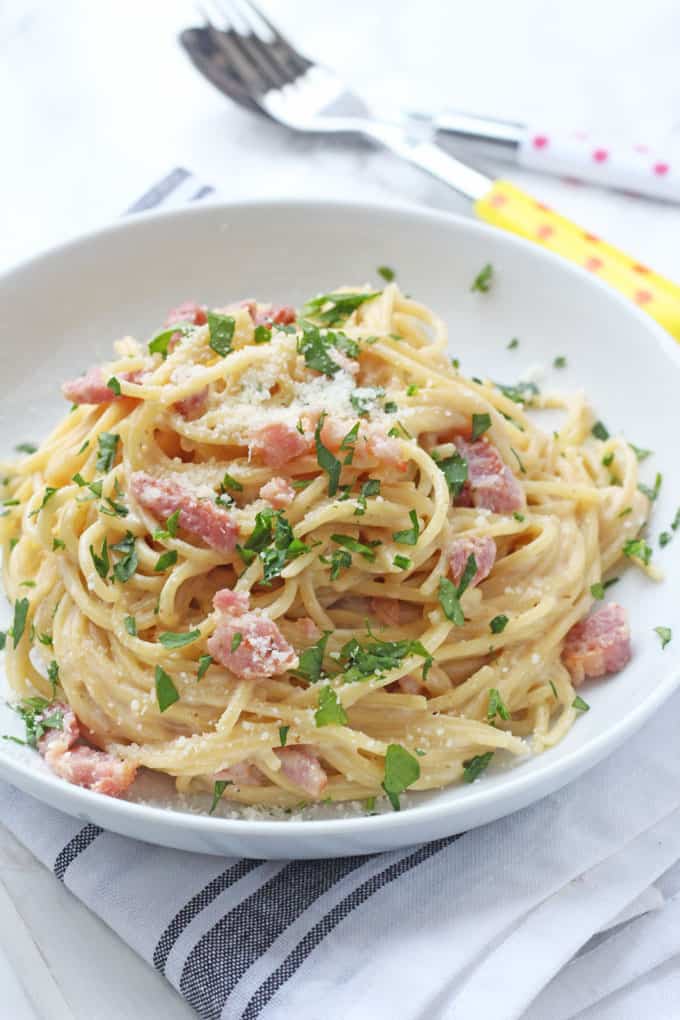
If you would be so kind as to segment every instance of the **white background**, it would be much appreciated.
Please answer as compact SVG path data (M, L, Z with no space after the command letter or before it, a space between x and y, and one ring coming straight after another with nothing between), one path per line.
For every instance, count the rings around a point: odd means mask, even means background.
M117 217L148 185L179 164L216 186L224 197L291 194L405 198L464 213L464 202L387 155L359 144L298 139L235 108L199 77L176 44L178 30L197 21L193 5L183 0L3 0L0 17L0 269L62 240ZM680 157L680 78L677 74L680 6L676 0L576 0L559 4L536 0L343 0L268 0L266 10L303 49L335 67L380 108L457 106L474 112L533 120L546 129L556 124L652 143L665 158ZM194 1015L171 989L30 857L0 825L0 1016L49 1020L113 1020L127 1015L176 1019ZM575 219L671 277L679 277L680 209L505 170L509 176Z

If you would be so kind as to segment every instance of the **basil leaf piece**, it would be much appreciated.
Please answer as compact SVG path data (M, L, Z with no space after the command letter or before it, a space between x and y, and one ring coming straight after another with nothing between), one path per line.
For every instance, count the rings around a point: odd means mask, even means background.
M203 677L212 663L212 656L208 654L204 654L199 657L199 666L197 676L197 682L200 682Z
M319 690L318 707L314 715L316 726L319 727L330 725L346 725L348 722L348 717L342 705L338 700L336 691L331 686L324 686Z
M401 745L395 743L388 745L385 758L385 769L382 787L387 795L394 810L399 812L400 808L399 796L419 779L421 774L420 765L417 759Z
M154 571L160 573L165 571L169 567L175 564L178 558L178 554L176 550L168 550L161 555L154 566Z
M98 574L102 579L106 579L110 565L107 540L108 539L104 538L100 555L96 554L92 545L90 545L89 549L93 563Z
M339 534L331 534L331 540L347 549L360 555L364 558L370 561L374 561L376 557L375 550L372 548L347 535Z
M460 494L468 477L468 465L466 459L458 453L454 453L453 455L443 460L435 461L445 477L451 494L454 499Z
M179 700L180 696L171 677L158 665L155 668L155 686L158 706L161 713L165 712L170 706Z
M378 296L381 291L365 292L351 292L335 292L319 295L305 303L303 310L303 315L317 319L327 325L335 325L345 321L361 304ZM324 308L327 304L330 308Z
M409 517L412 523L412 528L393 533L392 537L395 542L399 544L416 545L420 532L420 527L416 511L412 509L409 513Z
M309 647L302 651L299 657L299 664L296 674L311 683L317 683L322 675L322 666L326 647L331 631L324 631L322 636L313 646Z
M472 414L472 441L474 441L481 437L491 426L491 416L487 413L480 414Z
M210 335L209 347L218 354L223 357L230 353L232 348L231 345L235 329L235 319L231 316L209 311L207 317Z
M159 642L167 649L178 649L192 643L200 637L200 629L193 629L187 632L163 632L158 637Z
M484 754L475 756L468 760L463 762L463 781L470 783L477 779L482 772L487 768L494 755L494 752L488 752Z
M179 322L158 334L148 342L148 350L150 354L160 353L163 359L166 360L169 350L169 346L172 339L178 333L182 336L186 336L192 324L188 322Z
M280 746L282 747L286 746L287 738L290 727L289 725L283 725L285 726L280 726L278 732L279 732Z

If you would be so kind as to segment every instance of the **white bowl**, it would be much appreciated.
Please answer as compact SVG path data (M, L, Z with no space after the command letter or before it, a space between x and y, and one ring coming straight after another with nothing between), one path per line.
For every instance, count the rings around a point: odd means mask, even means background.
M376 266L394 266L401 286L441 314L449 324L452 355L458 356L467 375L486 373L503 382L517 381L536 363L546 366L551 386L586 388L598 415L614 431L656 452L642 467L647 480L667 469L650 533L666 529L680 502L680 473L673 471L680 395L680 354L674 342L642 312L590 275L524 241L467 220L433 212L385 206L284 200L196 207L141 216L121 222L31 260L0 279L0 380L0 449L5 455L17 441L40 439L65 410L58 383L110 354L112 341L123 333L150 336L170 307L188 298L218 304L243 296L297 304L318 291L377 279ZM72 815L141 840L197 851L266 858L334 856L395 848L459 832L506 815L556 790L598 762L639 728L678 685L677 643L662 651L654 626L673 626L675 606L680 604L680 537L653 555L668 577L657 585L632 568L616 588L616 598L630 609L634 649L633 662L619 675L585 691L591 707L557 748L464 786L404 798L407 809L368 817L357 815L306 821L210 817L169 799L167 806L110 799L69 785L49 775L37 755L5 742L0 747L0 774L21 789ZM487 261L495 267L493 288L488 294L470 293L470 282ZM21 733L15 713L1 706L0 733ZM551 370L557 355L568 357L567 370ZM520 347L508 352L507 343L516 335Z

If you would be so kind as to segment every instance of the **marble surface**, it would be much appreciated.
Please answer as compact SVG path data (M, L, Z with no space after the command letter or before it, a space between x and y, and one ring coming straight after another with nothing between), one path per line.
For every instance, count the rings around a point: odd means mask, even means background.
M199 77L177 46L177 32L197 18L193 4L180 0L89 2L84 0L15 0L0 6L0 105L4 142L0 168L0 269L116 217L152 182L177 164L216 184L223 196L318 195L403 198L467 214L465 202L387 154L361 144L296 138L235 108ZM680 16L677 0L574 0L568 5L547 5L541 0L488 0L483 4L448 4L435 0L346 0L341 6L324 0L271 0L263 5L300 46L341 71L378 109L454 107L552 125L589 129L662 146L665 155L680 150L680 79L675 75ZM186 1018L194 1015L173 990L33 859L0 825L0 983L3 989L2 1014L18 1020L114 1020L123 1016ZM511 179L660 271L676 276L680 209L506 170Z

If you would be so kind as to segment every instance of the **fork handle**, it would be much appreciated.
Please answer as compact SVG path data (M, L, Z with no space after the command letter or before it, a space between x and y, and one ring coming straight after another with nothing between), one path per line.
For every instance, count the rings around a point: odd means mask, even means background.
M596 275L630 299L667 329L676 339L680 340L680 287L551 209L507 181L497 180L475 204L475 211L480 218L493 225L522 236L564 257Z

